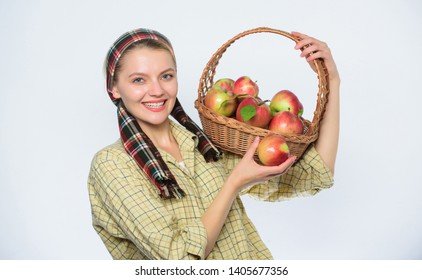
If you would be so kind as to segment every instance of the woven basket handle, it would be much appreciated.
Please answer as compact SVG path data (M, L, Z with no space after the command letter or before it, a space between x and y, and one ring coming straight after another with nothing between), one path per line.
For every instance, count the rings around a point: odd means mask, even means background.
M202 74L199 85L198 92L198 101L202 102L208 90L212 87L215 74L215 70L222 56L229 47L237 40L248 35L258 33L274 33L288 38L297 43L300 39L287 32L275 29L264 27L258 27L260 28L251 29L238 34L224 44L216 51L207 64ZM317 103L312 122L312 125L307 133L308 134L313 133L314 128L315 129L319 130L319 124L325 111L326 104L328 101L328 93L329 89L328 84L328 72L322 59L315 59L313 62L315 66L319 81L318 89L319 87Z

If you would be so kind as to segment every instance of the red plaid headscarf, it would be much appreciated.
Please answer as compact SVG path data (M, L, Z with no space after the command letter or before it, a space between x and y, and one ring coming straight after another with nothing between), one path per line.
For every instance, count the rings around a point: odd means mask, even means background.
M105 66L106 70L107 91L110 97L117 107L118 111L118 117L121 140L127 153L134 158L139 166L157 187L157 191L162 198L182 198L185 194L168 168L157 149L149 138L142 130L137 121L126 109L122 101L113 97L112 91L115 68L118 61L127 48L135 42L142 40L150 39L157 40L165 44L174 57L173 49L169 40L163 35L157 31L146 29L135 29L124 34L118 38L109 50ZM203 155L206 161L214 161L218 160L220 154L218 150L214 147L209 139L193 120L185 113L178 99L177 98L171 115L182 125L197 136L199 140L198 149Z

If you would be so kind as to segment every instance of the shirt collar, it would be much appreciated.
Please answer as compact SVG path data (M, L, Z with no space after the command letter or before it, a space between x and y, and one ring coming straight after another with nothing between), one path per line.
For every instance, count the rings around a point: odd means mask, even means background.
M181 150L190 151L194 151L194 150L198 145L199 141L198 137L183 127L177 124L173 121L170 121L172 133L179 145Z

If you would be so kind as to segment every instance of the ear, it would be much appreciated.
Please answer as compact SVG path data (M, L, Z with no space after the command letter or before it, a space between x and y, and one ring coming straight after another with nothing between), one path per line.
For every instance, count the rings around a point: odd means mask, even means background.
M116 86L113 86L112 89L112 91L111 91L114 98L117 99L121 98L121 96Z

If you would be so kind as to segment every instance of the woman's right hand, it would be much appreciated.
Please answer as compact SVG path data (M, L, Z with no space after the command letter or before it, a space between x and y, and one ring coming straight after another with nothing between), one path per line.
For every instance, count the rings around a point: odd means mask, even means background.
M281 164L277 166L264 166L257 163L254 159L254 155L260 140L257 136L243 157L234 168L229 176L227 180L230 183L227 185L234 187L234 191L239 192L243 189L253 185L265 182L277 176L284 174L294 163L296 159L296 156L290 156L286 161Z

